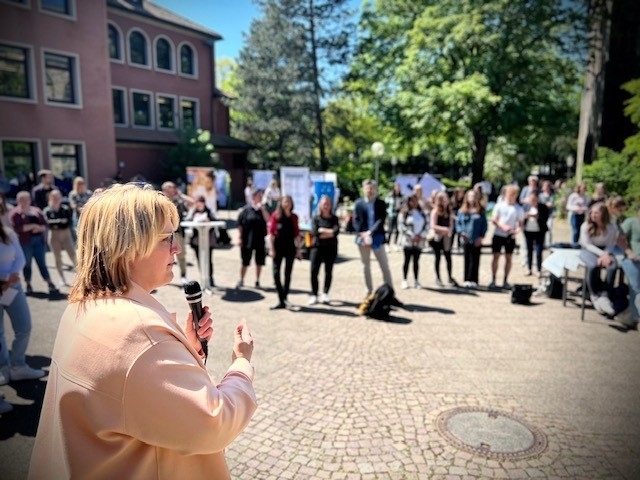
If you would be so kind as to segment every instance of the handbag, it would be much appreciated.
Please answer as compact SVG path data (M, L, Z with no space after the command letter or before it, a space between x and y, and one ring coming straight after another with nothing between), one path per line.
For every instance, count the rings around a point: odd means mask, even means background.
M511 303L528 305L533 292L533 286L530 284L514 284L512 290L511 299Z

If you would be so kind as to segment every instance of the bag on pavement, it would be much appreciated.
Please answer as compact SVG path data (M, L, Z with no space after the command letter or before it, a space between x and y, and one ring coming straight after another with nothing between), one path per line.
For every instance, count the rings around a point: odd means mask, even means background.
M376 291L367 297L362 303L359 308L359 313L368 317L381 320L387 320L393 307L403 307L403 304L395 296L394 289L389 285L385 283L379 287Z
M533 286L530 284L514 284L512 290L511 299L511 303L519 304L523 304L527 305L530 304L530 299L533 293Z

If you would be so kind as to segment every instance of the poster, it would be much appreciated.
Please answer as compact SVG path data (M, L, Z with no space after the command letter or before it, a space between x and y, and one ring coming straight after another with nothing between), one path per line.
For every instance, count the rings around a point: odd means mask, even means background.
M271 170L253 170L252 173L253 187L256 189L265 190L268 186L270 182L275 176L275 171Z
M216 171L213 167L197 167L194 166L186 168L187 189L186 194L195 199L196 197L201 196L205 197L206 206L215 214L217 214L218 206L226 207L229 195L227 178L229 173L225 170L220 170ZM212 176L215 176L215 184L212 177Z
M299 226L301 230L309 230L311 227L311 207L312 193L310 189L310 173L308 167L282 167L280 170L280 184L282 195L291 195L294 205L294 212L298 216L299 222Z
M333 211L335 212L336 205L335 200L335 187L333 182L327 181L313 181L313 195L311 207L311 214L312 216L318 213L318 205L320 198L324 195L326 195L333 200Z

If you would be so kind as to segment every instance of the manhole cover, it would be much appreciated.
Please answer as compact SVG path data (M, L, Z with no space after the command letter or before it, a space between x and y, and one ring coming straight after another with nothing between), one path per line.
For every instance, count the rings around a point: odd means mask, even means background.
M490 409L471 407L461 407L441 413L436 419L437 427L440 433L450 442L459 449L475 454L497 459L518 459L536 455L544 451L547 445L546 437L539 429L512 415L502 412Z

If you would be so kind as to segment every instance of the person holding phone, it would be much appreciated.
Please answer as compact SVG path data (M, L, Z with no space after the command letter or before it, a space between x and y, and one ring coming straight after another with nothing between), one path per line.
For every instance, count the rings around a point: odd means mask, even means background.
M117 184L93 196L83 209L78 229L78 272L69 296L69 304L60 321L28 478L203 478L230 479L224 449L245 429L257 407L253 383L254 370L251 364L253 341L249 327L244 321L236 325L230 365L220 382L213 381L204 365L205 356L199 337L209 341L213 333L213 321L208 306L195 326L190 312L182 324L150 292L172 281L174 258L180 247L173 237L180 218L172 201L149 185Z

